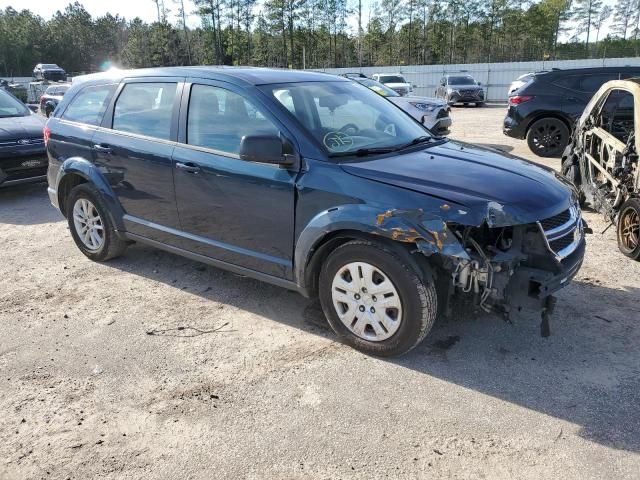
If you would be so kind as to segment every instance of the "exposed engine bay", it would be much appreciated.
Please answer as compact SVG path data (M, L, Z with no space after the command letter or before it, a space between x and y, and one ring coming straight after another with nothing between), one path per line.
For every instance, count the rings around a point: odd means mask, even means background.
M448 287L449 297L446 305L455 294L472 295L474 304L487 312L495 312L508 319L515 313L525 310L541 311L543 320L541 331L543 336L549 335L548 315L552 313L555 300L552 294L564 286L580 268L584 251L584 227L579 207L574 205L559 214L532 224L493 228L484 225L479 227L449 225L468 255L468 258L447 259L444 266L452 275Z

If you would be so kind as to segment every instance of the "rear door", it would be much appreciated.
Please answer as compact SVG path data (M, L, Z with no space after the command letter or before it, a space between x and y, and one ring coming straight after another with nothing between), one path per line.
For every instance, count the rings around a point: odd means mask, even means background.
M183 233L182 242L185 249L236 265L283 278L291 278L294 228L295 172L275 165L244 161L238 156L241 137L246 135L277 134L293 139L282 123L258 97L227 83L194 79L186 84L181 111L180 141L174 152L176 199Z
M607 81L614 80L619 78L619 72L605 72L601 73L570 75L558 80L556 84L562 86L564 91L561 101L563 112L575 121L582 113L587 104L597 90Z
M125 212L124 220L127 231L167 243L173 243L171 229L178 229L180 225L177 212L173 184L173 167L172 154L176 144L177 132L177 121L184 78L161 77L129 79L122 82L109 109L106 113L102 125L93 136L93 147L97 165L109 177L109 181Z

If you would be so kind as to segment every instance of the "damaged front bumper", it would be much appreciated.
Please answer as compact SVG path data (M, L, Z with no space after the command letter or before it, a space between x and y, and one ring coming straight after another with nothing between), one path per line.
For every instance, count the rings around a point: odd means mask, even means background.
M554 301L553 294L568 284L578 271L582 263L585 251L585 225L578 205L574 201L567 209L551 217L528 224L492 227L485 223L480 226L471 226L444 222L440 219L425 219L425 215L419 214L420 229L401 229L392 223L397 214L409 219L407 212L393 211L379 216L378 225L392 227L388 231L394 240L416 243L417 251L430 258L430 263L437 266L439 287L446 289L446 303L444 311L448 313L453 302L462 296L471 297L476 305L486 311L499 313L507 319L521 311L537 311L543 313L543 334L548 331L548 315L552 312Z

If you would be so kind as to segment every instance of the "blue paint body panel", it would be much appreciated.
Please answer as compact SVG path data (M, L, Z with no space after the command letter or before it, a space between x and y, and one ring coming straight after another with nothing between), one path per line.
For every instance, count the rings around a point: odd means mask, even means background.
M309 294L305 273L311 258L323 240L339 232L356 232L415 245L422 254L464 258L467 254L446 226L450 224L497 227L534 223L566 210L572 201L573 188L549 170L504 153L445 140L399 152L335 162L277 101L264 94L257 85L297 82L349 81L320 73L278 70L179 67L115 72L88 76L77 79L48 123L51 134L47 149L50 162L48 177L51 200L57 208L62 202L60 185L73 175L93 184L107 202L117 230L130 238L256 277ZM189 88L196 83L221 86L246 98L258 105L294 147L298 161L289 167L243 161L236 156L185 144ZM144 136L111 130L114 101L126 82L149 81L177 81L170 138L162 141ZM99 126L82 125L64 120L65 108L84 87L105 84L118 84ZM189 164L196 172L176 168L178 164Z

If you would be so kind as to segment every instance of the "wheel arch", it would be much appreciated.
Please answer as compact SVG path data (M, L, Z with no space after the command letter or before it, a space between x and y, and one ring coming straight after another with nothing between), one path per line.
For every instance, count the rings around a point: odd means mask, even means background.
M341 245L352 240L368 240L383 244L392 249L412 264L423 280L434 280L434 271L430 265L429 257L433 255L451 255L467 258L467 254L452 234L448 236L446 224L438 217L431 218L420 209L412 210L383 210L365 205L349 205L330 209L316 215L302 231L296 243L294 259L295 282L311 295L317 293L318 279L322 264L331 252Z
M62 214L66 216L66 201L70 192L75 186L85 183L91 184L98 192L104 200L108 207L110 217L117 231L124 231L124 226L123 221L124 211L110 185L107 180L94 164L83 158L79 157L71 157L63 162L60 168L56 184L56 188L59 208Z

